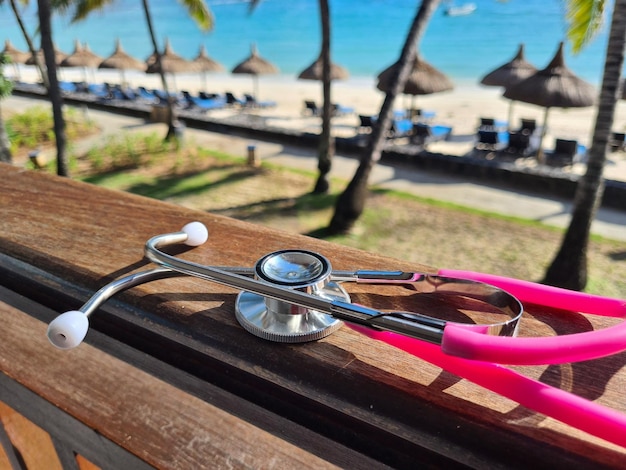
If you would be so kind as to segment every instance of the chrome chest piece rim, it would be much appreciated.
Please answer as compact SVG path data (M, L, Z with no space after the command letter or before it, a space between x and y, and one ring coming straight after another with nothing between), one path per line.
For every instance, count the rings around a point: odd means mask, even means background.
M235 316L242 327L255 336L275 342L290 343L308 342L326 337L335 331L342 325L341 321L327 314L252 293L243 291L237 296ZM262 257L255 265L255 277L260 280L331 300L350 301L349 295L340 285L329 280L332 270L330 262L324 257L316 253L303 250L281 250Z

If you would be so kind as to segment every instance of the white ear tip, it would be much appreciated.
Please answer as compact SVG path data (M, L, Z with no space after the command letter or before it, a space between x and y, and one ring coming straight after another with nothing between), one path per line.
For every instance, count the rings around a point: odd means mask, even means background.
M207 241L208 237L208 231L205 225L200 222L195 221L187 224L181 230L187 234L188 238L185 244L189 246L198 246L203 244Z
M70 349L79 345L83 340L86 335L89 325L88 317L82 312L78 311L69 311L60 315L51 322L48 327L47 335L51 343L56 347L60 349Z

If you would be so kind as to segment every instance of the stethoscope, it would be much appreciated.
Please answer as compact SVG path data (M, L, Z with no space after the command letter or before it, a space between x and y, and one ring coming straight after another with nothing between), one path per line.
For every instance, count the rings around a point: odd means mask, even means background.
M626 301L596 296L522 281L466 271L440 270L436 275L416 272L386 271L333 271L330 262L320 254L305 250L281 250L263 256L252 268L207 266L178 258L162 251L164 247L179 244L195 247L204 244L208 238L208 229L201 222L191 222L178 232L155 236L145 243L145 257L160 267L130 275L114 281L100 289L78 310L64 313L51 322L48 329L48 336L52 344L62 349L74 348L81 343L87 332L89 315L116 293L141 284L164 278L189 275L243 290L237 298L235 315L242 327L256 336L272 341L292 343L321 339L341 327L341 320L380 331L387 331L439 345L444 353L465 358L503 364L529 365L562 363L593 359L626 350L626 323L597 331L555 337L515 338L523 312L522 301L580 312L619 317L626 317ZM496 321L486 324L476 324L452 322L421 313L401 312L384 312L350 302L350 297L342 286L342 282L415 285L423 292L435 293L445 300L464 299L472 304L472 309L500 315Z
M64 313L51 322L48 329L48 336L52 344L62 349L74 348L83 341L88 328L88 316L114 294L141 284L165 278L186 275L212 281L242 290L236 301L235 315L242 327L254 335L272 341L292 343L316 340L331 334L341 326L342 320L378 330L391 331L414 338L438 344L443 343L450 322L420 313L398 312L384 312L350 302L350 298L340 282L403 284L419 285L421 291L436 294L443 298L465 298L475 308L483 309L502 318L488 325L457 324L460 329L477 329L481 334L511 336L516 334L523 311L522 305L515 297L496 287L480 282L420 273L408 273L396 271L333 271L330 262L320 254L305 250L280 250L263 256L253 268L205 266L178 258L162 251L164 247L183 243L189 246L199 246L208 240L208 229L198 221L184 226L180 232L158 235L145 242L145 256L160 267L130 275L114 281L100 289L78 310Z
M252 268L207 266L178 258L162 251L166 247L180 243L196 248L208 240L208 229L201 222L190 222L178 232L155 236L145 243L145 256L159 267L126 276L104 286L77 310L61 314L48 326L48 337L52 344L61 349L75 348L83 341L89 326L88 317L115 294L138 285L161 279L187 275L242 289L236 300L235 316L244 329L258 337L277 342L293 343L317 340L334 332L345 322L372 338L384 341L533 409L621 445L626 443L626 417L620 413L517 373L498 364L530 365L553 364L594 359L626 350L626 322L602 330L554 337L516 337L523 312L522 301L571 311L623 318L626 314L626 300L601 297L507 278L466 271L441 270L436 274L394 271L333 271L330 262L320 254L305 250L281 250L264 255ZM386 312L351 303L349 295L342 286L344 282L383 284L401 284L419 286L418 292L438 295L456 305L469 305L472 311L484 311L491 318L495 315L498 319L490 323L480 324L452 322L422 313L404 312Z

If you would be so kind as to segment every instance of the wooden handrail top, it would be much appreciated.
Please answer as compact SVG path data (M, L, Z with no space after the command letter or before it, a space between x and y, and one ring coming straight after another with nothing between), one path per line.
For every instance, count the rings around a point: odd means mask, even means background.
M207 455L232 454L237 462L264 467L271 453L285 462L348 466L345 455L352 455L353 468L375 464L406 468L420 462L434 466L511 467L574 465L578 468L620 467L626 450L538 414L394 348L344 328L319 341L294 345L271 343L244 332L234 317L236 290L193 278L174 278L132 288L91 317L93 331L76 351L62 352L51 349L42 334L53 313L33 313L35 320L6 305L0 314L11 317L10 330L20 334L14 340L0 338L4 373L122 445L142 413L151 416L150 426L142 446L158 466L156 447L167 446L167 434L159 436L159 410L97 410L123 400L126 389L138 407L143 398L155 405L164 394L172 394L160 411L169 413L181 406L179 442L200 437L192 431L204 432ZM197 219L209 227L209 241L199 248L171 251L183 258L209 265L249 266L266 253L290 247L322 253L338 269L387 269L435 271L431 268L360 251L311 238L282 232L125 193L115 192L83 183L0 164L0 205L0 285L58 312L78 308L90 294L110 280L150 266L143 256L144 241L156 234L179 230L185 223ZM522 373L624 412L625 353L599 360L560 366L515 368ZM564 334L608 326L615 321L529 306L519 334L527 336ZM422 301L415 290L358 285L348 287L355 303L412 312ZM232 440L211 435L213 429L227 429L256 438L267 448L236 447ZM234 397L241 403L240 412L213 403L199 383ZM165 365L155 377L132 359L142 355ZM60 366L74 360L89 364L89 382L82 383L77 371ZM31 354L39 350L48 373L38 374ZM281 435L266 416L284 420L288 435Z

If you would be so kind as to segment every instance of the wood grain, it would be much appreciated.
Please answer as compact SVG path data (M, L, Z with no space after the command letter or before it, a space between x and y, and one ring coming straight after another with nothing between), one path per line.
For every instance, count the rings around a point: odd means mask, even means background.
M0 355L3 372L23 384L44 394L47 399L95 429L101 429L106 437L122 445L150 464L160 468L199 469L210 462L216 468L231 466L235 468L263 467L274 468L333 468L328 463L182 391L88 345L66 352L51 348L45 337L45 324L6 304L0 302L0 310L5 326L0 333ZM9 413L10 409L2 408L2 417L12 420L8 429L17 429L12 438L19 449L33 461L27 463L30 468L55 468L35 459L47 459L54 451L48 436L17 413ZM25 451L27 444L35 446L39 453Z
M444 460L479 467L486 464L508 466L511 448L515 448L519 467L547 462L576 463L578 467L619 466L623 460L624 450L533 412L393 348L371 340L345 328L321 341L299 345L272 344L253 337L241 329L233 317L235 290L215 284L184 278L160 281L133 289L120 297L125 303L108 307L93 316L93 327L173 366L381 462L398 467L408 465L412 458L436 465ZM41 174L0 165L1 185L0 253L6 257L4 285L60 311L80 306L87 291L94 291L110 280L149 265L143 258L143 242L153 235L177 230L191 220L200 220L209 227L210 239L205 246L179 253L181 257L205 264L250 266L264 254L278 249L297 248L317 251L329 258L336 269L396 269L432 271L429 267L394 260L306 237L284 233L206 213ZM573 365L517 368L520 372L626 412L623 398L625 353L607 358ZM564 334L604 327L614 321L530 306L520 332L526 336ZM354 302L409 311L429 306L419 294L398 288L381 290L365 286L350 286ZM91 409L82 418L95 427L103 420L116 420L110 412L94 422ZM102 381L112 388L119 378L115 375ZM77 408L85 397L74 397ZM149 389L146 398L158 399ZM76 381L66 370L67 380ZM29 374L25 368L17 376ZM70 398L63 395L58 404ZM179 397L186 404L190 397Z

